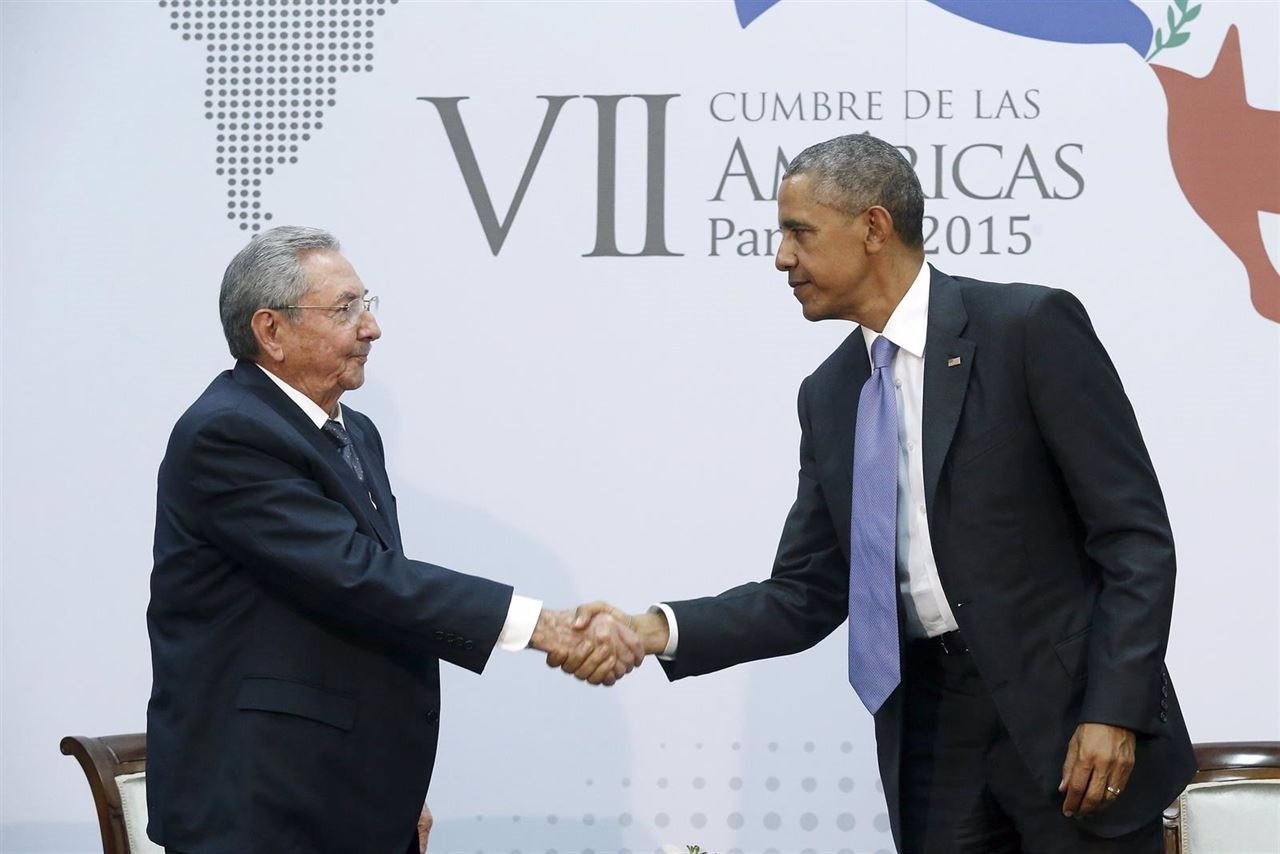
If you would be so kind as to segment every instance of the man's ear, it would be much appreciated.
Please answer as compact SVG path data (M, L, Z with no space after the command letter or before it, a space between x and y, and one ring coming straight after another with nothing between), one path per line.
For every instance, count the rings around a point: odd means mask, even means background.
M284 359L284 352L283 339L287 332L284 328L286 324L280 313L274 310L264 308L256 311L251 320L251 326L258 344L260 358L273 363L281 363Z
M868 228L865 240L867 254L875 254L882 250L894 235L894 226L891 214L885 208L878 206L873 206L867 210L868 222Z

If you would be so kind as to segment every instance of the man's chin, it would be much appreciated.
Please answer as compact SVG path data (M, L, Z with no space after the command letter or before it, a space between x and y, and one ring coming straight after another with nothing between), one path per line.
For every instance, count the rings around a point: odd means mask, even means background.
M346 391L354 390L362 386L365 380L364 365L360 365L345 374L343 380L343 386Z
M828 315L820 310L820 308L807 303L802 303L802 313L805 319L812 322L828 319Z

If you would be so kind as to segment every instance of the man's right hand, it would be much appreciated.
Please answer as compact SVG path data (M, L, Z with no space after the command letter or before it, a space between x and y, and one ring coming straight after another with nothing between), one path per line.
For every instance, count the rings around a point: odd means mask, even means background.
M665 613L659 610L633 615L629 615L607 602L597 601L579 606L575 612L574 627L581 628L592 624L599 619L608 618L628 626L639 638L644 654L661 654L667 647L670 632ZM563 666L558 662L553 666ZM572 660L564 663L571 664Z
M584 619L580 608L575 612L542 611L530 641L530 647L547 653L547 663L594 685L612 685L642 662L646 651L624 614L620 620L611 614L602 612Z

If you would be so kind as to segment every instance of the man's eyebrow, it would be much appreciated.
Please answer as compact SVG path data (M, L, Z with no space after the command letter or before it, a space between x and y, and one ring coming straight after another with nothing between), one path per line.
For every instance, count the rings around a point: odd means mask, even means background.
M784 229L791 230L799 228L805 228L810 227L808 223L802 220L792 219L788 218L779 222L780 227Z

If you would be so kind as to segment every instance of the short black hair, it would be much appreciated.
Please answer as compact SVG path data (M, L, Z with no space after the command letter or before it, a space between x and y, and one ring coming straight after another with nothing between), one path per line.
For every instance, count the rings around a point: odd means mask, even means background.
M853 216L877 204L889 212L896 232L906 247L923 248L922 222L924 205L922 188L913 168L898 148L874 136L865 133L840 136L808 147L791 161L784 175L784 180L799 174L810 174L817 178L814 191L818 200Z

